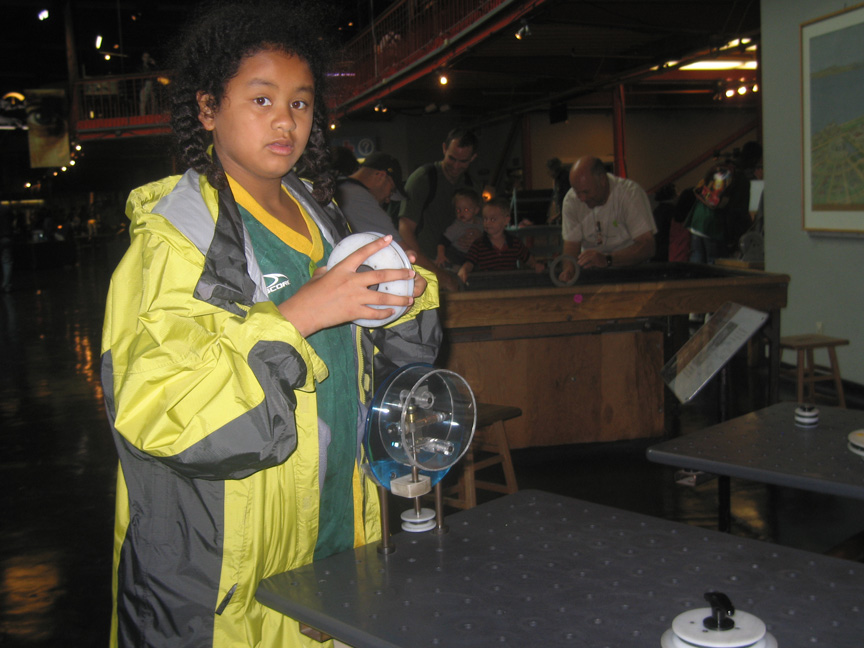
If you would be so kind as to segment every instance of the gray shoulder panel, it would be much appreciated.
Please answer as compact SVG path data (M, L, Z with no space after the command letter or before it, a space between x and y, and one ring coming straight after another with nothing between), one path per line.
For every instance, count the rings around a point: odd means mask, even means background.
M214 226L213 220L202 198L199 183L199 174L190 169L182 177L171 191L157 203L154 211L162 215L200 250L205 255L213 238Z

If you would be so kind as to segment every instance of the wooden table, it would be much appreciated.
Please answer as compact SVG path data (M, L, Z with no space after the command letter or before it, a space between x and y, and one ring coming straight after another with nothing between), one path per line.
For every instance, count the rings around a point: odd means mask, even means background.
M398 533L394 538L395 552L384 557L370 544L264 580L255 594L259 602L357 648L405 648L519 646L602 648L642 648L660 645L660 638L680 612L707 606L702 595L709 590L725 592L737 608L758 616L781 646L859 646L864 625L864 565L832 558L535 491L521 491L446 518L451 531L444 535Z
M729 300L767 312L770 316L763 330L769 341L771 369L771 396L775 401L779 386L779 350L780 310L786 305L789 276L695 264L682 263L583 271L577 284L571 287L553 287L547 276L529 273L488 273L471 276L471 291L443 294L441 313L446 343L439 364L464 376L480 400L518 406L524 414L507 427L511 448L639 438L663 435L670 420L665 413L676 405L668 400L659 372L664 363L686 339L688 313L712 313Z

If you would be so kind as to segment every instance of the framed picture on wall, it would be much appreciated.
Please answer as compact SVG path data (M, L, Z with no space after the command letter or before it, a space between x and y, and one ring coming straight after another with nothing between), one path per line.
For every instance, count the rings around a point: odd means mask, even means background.
M864 3L801 25L803 146L803 229L815 232L864 233L864 46Z

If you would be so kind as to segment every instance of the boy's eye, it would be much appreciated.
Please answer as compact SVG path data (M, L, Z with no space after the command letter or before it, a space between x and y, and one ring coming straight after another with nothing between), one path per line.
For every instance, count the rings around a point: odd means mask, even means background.
M309 102L302 100L295 100L291 105L293 109L300 110L306 110L309 106Z
M257 105L262 106L270 106L272 103L270 99L266 97L257 97L254 101Z

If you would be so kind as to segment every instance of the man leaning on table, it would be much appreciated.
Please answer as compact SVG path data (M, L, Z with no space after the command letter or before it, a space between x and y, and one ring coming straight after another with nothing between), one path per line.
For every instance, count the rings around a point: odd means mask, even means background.
M562 227L563 253L576 259L580 268L599 268L634 265L649 260L655 253L654 235L657 231L647 194L636 182L607 173L601 160L592 156L584 156L576 161L570 172L571 188L564 197ZM575 273L574 264L565 262L558 279L569 281Z

